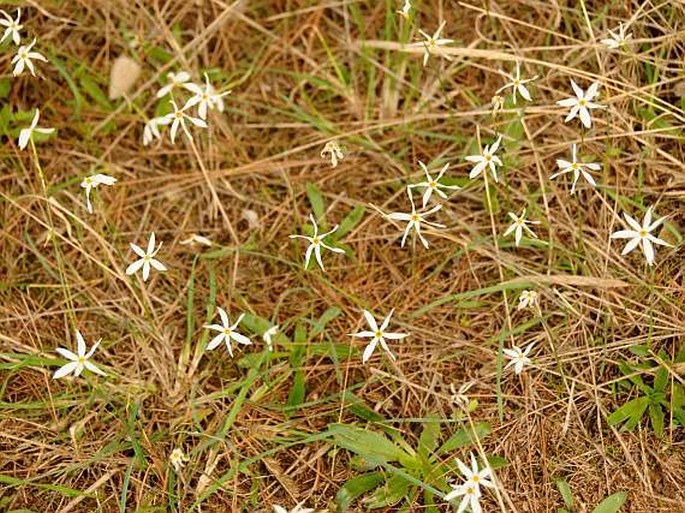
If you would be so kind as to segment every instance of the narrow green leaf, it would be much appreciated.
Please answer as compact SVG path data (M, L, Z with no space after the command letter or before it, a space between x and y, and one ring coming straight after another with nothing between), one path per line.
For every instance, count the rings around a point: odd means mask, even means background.
M488 423L477 423L475 426L475 433L470 430L472 429L465 427L460 429L451 436L436 452L439 455L456 450L457 449L471 444L476 439L481 440L490 434L491 429Z
M363 218L365 211L364 207L358 205L341 221L338 230L332 234L332 239L337 240L342 238L355 228L361 221Z
M337 445L363 457L375 464L380 464L392 461L397 461L403 464L407 462L413 463L414 458L392 442L385 436L379 433L372 431L363 429L358 427L338 424L330 427L329 429L334 441Z
M310 203L312 207L313 214L317 222L321 225L321 230L327 230L326 222L324 218L325 209L323 195L320 189L313 183L307 181L306 188L306 192Z
M563 479L556 479L555 483L560 493L565 504L568 508L572 508L574 505L574 500L571 489L568 483Z

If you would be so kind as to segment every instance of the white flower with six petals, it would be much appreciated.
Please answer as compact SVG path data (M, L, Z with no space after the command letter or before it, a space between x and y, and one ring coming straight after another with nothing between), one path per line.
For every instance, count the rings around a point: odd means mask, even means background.
M476 164L472 169L469 175L469 179L474 179L480 175L487 166L490 170L495 182L498 182L496 166L502 166L503 164L500 158L495 154L501 143L502 137L500 134L496 140L491 146L485 146L480 155L465 156L465 160Z
M623 23L619 23L618 31L616 32L609 29L608 32L610 37L602 40L600 42L610 49L616 49L625 48L629 43L632 38L632 33L626 34L626 28Z
M625 220L631 229L616 231L611 236L612 239L631 239L624 248L621 254L624 255L634 250L639 244L646 258L648 265L652 266L655 260L654 244L672 247L669 243L659 238L654 236L650 233L666 220L666 216L660 218L652 223L652 207L649 207L643 219L642 226L632 217L624 213Z
M0 10L0 14L2 14L5 19L0 19L0 26L6 27L4 34L0 40L1 45L5 40L9 38L13 41L15 45L19 45L21 40L20 32L24 26L18 22L20 22L21 13L21 9L18 9L16 15L16 19L12 19L4 10Z
M440 190L441 188L449 190L458 190L461 188L457 186L451 186L440 184L439 181L448 169L450 165L449 163L445 164L435 178L431 176L427 167L422 161L418 161L425 174L426 181L410 185L409 188L422 187L426 187L422 199L422 206L425 208L433 192L437 193L442 199L447 199L447 195L442 191Z
M189 73L185 71L178 72L180 73L169 72L167 75L168 83L164 86L156 93L156 97L159 99L171 93L173 89L177 87L182 86L189 81L191 77Z
M421 43L424 47L425 51L423 59L423 67L427 64L429 57L441 46L455 42L451 39L440 38L440 34L447 22L443 20L436 31L432 36L420 29L419 30L420 34L427 40ZM453 59L447 54L441 53L442 56L449 61Z
M585 92L576 84L574 80L571 80L571 85L576 97L573 97L557 101L558 105L572 108L564 121L567 122L578 116L585 127L589 129L592 125L592 120L589 110L603 107L592 101L598 93L599 83L594 81Z
M593 177L585 168L594 171L599 171L602 167L596 163L583 163L577 161L577 147L575 143L572 146L572 163L563 159L557 159L557 164L560 170L549 178L554 179L563 174L573 172L573 179L571 193L574 195L577 182L581 174L593 187L596 187L596 183Z
M539 292L532 290L523 290L519 297L519 303L516 309L521 310L530 307L530 308L537 307L539 302Z
M17 53L11 62L14 66L13 71L13 76L18 76L23 73L26 66L35 78L35 69L32 60L38 60L46 63L48 59L38 52L32 50L32 49L36 42L35 37L30 44L19 47Z
M174 101L169 100L173 107L174 111L166 115L164 118L166 120L165 124L171 123L170 136L172 144L175 142L175 137L179 126L181 126L187 137L192 141L193 138L186 124L186 120L198 127L207 128L207 124L204 120L191 116L186 113L187 108L190 108L187 105L180 109Z
M231 340L244 345L251 345L252 343L249 338L235 331L245 315L241 313L235 323L231 324L229 317L224 309L217 307L217 310L221 319L222 324L215 324L205 325L204 328L220 332L207 344L207 350L212 350L219 346L224 341L232 358L233 356Z
M383 321L379 328L373 316L370 312L363 310L363 315L372 331L362 331L349 336L364 338L369 338L373 339L368 344L363 353L362 359L362 363L366 363L370 358L378 343L384 349L394 362L396 358L388 347L385 339L394 340L404 339L409 334L391 333L385 331L387 328L394 311L394 308Z
M184 88L194 94L185 104L184 110L197 105L198 107L198 115L202 120L206 120L208 110L216 108L219 112L223 112L225 108L223 97L231 93L230 90L219 94L209 81L207 73L204 73L205 83L204 87L193 83L188 83L184 84Z
M524 229L527 234L536 239L537 235L526 225L531 224L535 225L541 223L538 221L529 221L525 219L526 215L526 209L524 209L520 217L512 212L508 212L508 216L512 219L513 223L508 227L504 234L504 238L508 236L513 232L515 233L515 243L518 248L523 234Z
M131 248L140 258L128 266L125 272L128 276L134 274L142 268L143 281L147 280L149 276L151 267L153 267L157 270L162 272L168 269L159 261L155 257L159 250L161 249L162 243L155 249L155 233L152 231L147 248L146 252L140 247L133 243L129 243Z
M529 89L524 85L537 79L537 75L532 78L522 80L520 73L520 62L516 60L514 75L505 75L512 80L496 91L496 95L509 88L512 88L512 99L514 104L516 104L517 98L517 92L527 101L532 101Z
M531 360L528 356L534 344L535 343L531 343L523 350L518 346L513 344L511 349L503 349L503 353L511 360L505 367L505 369L513 365L516 375L520 374L523 370L524 366L532 364Z
M445 228L445 225L425 220L425 217L435 213L441 209L443 205L438 205L427 211L423 212L417 212L411 195L411 191L408 188L407 191L411 205L411 212L407 213L395 212L385 215L387 219L407 222L401 241L401 247L404 247L408 235L412 228L416 231L416 233L424 247L428 249L429 245L427 240L423 236L421 232L421 225L422 223L435 228Z
M337 231L339 226L335 225L333 229L323 234L318 234L318 226L312 214L310 214L309 217L314 229L311 237L303 235L290 235L289 238L294 239L298 238L307 240L310 244L305 253L305 261L304 268L307 269L311 258L312 253L313 253L318 264L322 270L325 270L322 262L321 253L321 249L322 247L336 253L345 254L344 250L327 245L323 241L325 237Z
M77 352L76 354L66 349L59 347L55 349L61 356L71 361L58 369L53 375L53 379L59 379L73 372L74 377L78 377L82 372L84 368L102 376L107 375L93 364L89 360L101 342L101 339L94 344L90 351L86 352L86 342L81 334L77 329L76 333L77 345Z

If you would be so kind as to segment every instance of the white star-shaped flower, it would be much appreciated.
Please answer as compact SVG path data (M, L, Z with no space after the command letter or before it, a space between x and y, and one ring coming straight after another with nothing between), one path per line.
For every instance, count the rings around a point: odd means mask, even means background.
M520 217L509 211L508 215L513 222L507 229L504 234L504 238L508 236L513 232L515 233L515 243L518 248L524 230L532 237L537 239L537 235L526 225L531 224L535 225L541 223L538 221L529 221L525 219L526 215L526 209L524 209Z
M573 172L573 178L571 194L574 194L577 182L581 174L593 187L596 187L596 183L593 177L585 168L595 171L599 171L602 167L596 163L583 163L577 161L577 147L575 143L572 146L572 162L561 159L557 159L557 164L560 170L549 178L554 179L563 174Z
M337 231L339 226L335 225L332 230L322 234L318 234L318 226L312 214L310 214L309 217L314 229L311 237L303 235L290 235L289 237L292 239L300 238L308 241L310 244L305 253L305 261L304 268L307 269L311 258L312 253L313 253L318 264L322 270L325 270L321 256L321 249L322 247L336 253L345 254L344 250L327 245L323 241L325 237Z
M184 453L182 449L178 448L175 448L170 455L169 459L174 469L177 474L181 471L185 464L189 459Z
M672 247L672 245L650 233L666 220L666 216L660 218L652 223L652 207L649 207L644 217L642 226L633 218L624 212L624 216L627 223L632 229L620 230L611 235L611 239L631 239L624 248L621 254L624 255L634 250L639 244L646 258L648 265L653 265L655 258L654 244Z
M172 119L166 116L156 117L151 119L145 124L143 132L143 145L146 146L150 144L153 140L157 139L157 140L161 139L161 134L159 128L161 126L167 125L171 123Z
M591 128L592 122L591 116L589 110L592 109L602 108L602 106L592 101L598 93L599 83L594 81L585 92L576 84L574 80L571 80L571 85L576 97L573 97L557 101L558 105L572 108L564 121L567 122L578 116L583 124L586 128Z
M32 138L33 133L36 132L42 134L51 134L56 130L53 128L43 128L37 127L38 119L39 121L40 114L37 108L29 128L25 128L20 130L18 141L18 145L20 150L25 149Z
M456 498L461 496L462 498L456 513L462 513L466 511L466 509L470 507L472 513L482 513L482 508L479 501L481 496L480 488L470 483L465 483L457 486L453 486L453 490L444 497L446 501L450 502Z
M495 181L498 182L497 170L496 166L502 166L503 164L499 157L495 155L500 145L502 138L500 134L496 140L491 146L485 146L480 155L465 156L465 160L476 164L472 169L469 175L469 179L474 179L480 175L487 166L488 166Z
M333 168L337 167L339 161L343 160L345 156L342 150L337 141L328 141L325 145L320 154L321 158L329 158L331 162Z
M401 247L404 247L409 232L414 229L421 242L426 249L429 247L428 241L423 237L421 230L421 225L425 224L431 227L438 228L445 228L446 226L442 224L428 221L424 218L435 213L441 209L443 205L438 205L427 211L423 212L416 212L416 210L410 190L407 190L411 206L411 212L407 213L395 212L385 215L386 219L407 222L401 241Z
M539 292L532 290L523 290L519 297L519 303L517 309L520 310L524 309L528 307L537 307L539 302Z
M422 161L418 161L425 174L426 180L422 182L410 185L409 188L422 187L426 187L422 199L422 205L424 209L433 193L433 192L437 193L442 199L447 199L447 195L440 189L453 190L458 190L461 188L457 186L451 186L440 184L439 181L448 169L450 165L449 163L445 164L435 178L431 176L427 167Z
M92 206L90 198L91 190L101 185L113 185L118 181L114 177L103 174L98 173L84 178L80 185L85 191L87 208L88 212L92 214L93 212Z
M382 348L384 349L394 362L396 358L390 350L385 339L394 340L404 339L408 334L393 333L385 331L387 328L394 311L394 308L383 321L379 328L373 316L370 312L363 310L363 315L371 329L370 331L363 331L349 335L355 337L368 338L372 339L364 350L361 362L365 363L369 360L379 342Z
M601 43L608 47L610 49L619 49L627 46L632 38L632 33L626 34L626 28L623 23L619 23L618 31L617 32L610 29L608 31L610 37L605 39L601 39Z
M78 377L82 372L84 368L102 376L107 375L93 364L89 360L92 356L102 340L100 339L94 344L90 351L86 352L86 342L81 334L77 329L76 333L77 345L77 354L60 347L56 348L56 352L66 359L71 361L60 368L53 374L53 379L59 379L73 372L74 377Z
M195 94L185 103L184 110L192 107L198 105L198 115L202 120L206 120L208 110L216 108L219 112L223 112L225 108L223 97L231 93L231 91L227 91L219 94L209 81L208 75L204 73L205 83L204 87L193 83L188 83L184 84L185 89Z
M162 242L155 250L155 234L153 231L150 236L149 242L147 247L147 251L145 251L134 243L130 243L131 250L141 258L128 266L125 272L128 276L134 274L142 268L143 281L147 280L149 276L151 267L152 267L159 271L166 271L167 269L164 264L157 260L155 257L162 246Z
M512 80L496 91L496 95L511 87L512 89L512 100L515 105L517 101L517 93L521 95L526 101L532 101L529 89L524 85L537 79L537 75L532 78L522 80L520 73L520 65L519 61L516 61L514 75L505 75Z
M427 40L421 43L424 47L425 51L423 59L423 67L427 64L429 57L441 46L455 42L451 39L440 38L440 35L446 23L447 22L443 20L436 31L432 36L422 30L419 29L420 34ZM449 61L453 60L448 54L442 53L440 54Z
M32 49L36 42L35 37L29 45L20 46L16 54L13 58L11 62L14 66L13 71L13 76L18 76L23 73L26 66L35 78L35 69L32 60L38 60L46 63L48 59L38 52L32 50Z
M486 465L483 469L479 469L478 463L474 454L470 452L471 468L470 468L461 460L457 458L456 461L457 465L465 480L465 484L472 484L477 487L483 486L491 488L495 488L491 480L492 476L491 469Z
M20 32L24 26L18 22L20 22L21 13L21 9L18 9L16 15L16 19L12 19L4 10L0 10L0 14L2 14L5 19L0 19L0 26L5 27L5 31L0 41L1 45L5 40L9 38L13 41L15 45L19 45L21 40Z
M505 369L513 365L516 375L520 374L523 370L524 366L532 364L531 359L527 356L530 352L534 344L535 343L531 343L523 350L516 345L512 345L512 349L503 349L503 352L510 361L505 367Z
M266 343L269 351L273 351L273 338L278 331L279 327L278 325L274 325L266 330L262 336L263 341Z
M224 341L232 358L233 356L231 341L246 345L253 344L249 338L237 332L237 328L245 314L240 314L236 322L231 325L229 317L224 309L217 307L217 310L221 319L222 324L215 324L205 325L204 328L220 332L207 344L207 350L212 350L219 346Z
M167 75L168 83L159 90L156 94L156 98L161 98L169 94L175 88L181 86L190 80L191 77L189 73L185 71L178 72L180 73L169 72Z
M173 100L169 100L173 107L174 111L165 116L167 123L171 123L170 136L172 144L175 142L175 137L179 126L181 126L187 137L192 140L193 138L186 124L186 120L198 127L207 128L207 124L204 120L191 116L186 113L187 105L180 109Z

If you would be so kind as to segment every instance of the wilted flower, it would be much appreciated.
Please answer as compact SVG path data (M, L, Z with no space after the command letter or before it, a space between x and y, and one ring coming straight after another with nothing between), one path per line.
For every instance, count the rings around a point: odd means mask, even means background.
M458 390L455 389L453 384L450 384L450 390L452 394L450 400L462 408L467 408L469 404L469 399L466 394L470 388L475 384L472 380L461 385Z
M504 99L502 96L498 95L494 95L491 100L491 112L493 116L495 116L500 112L503 110L504 104Z
M305 253L305 261L304 268L308 268L312 253L314 254L317 262L322 270L325 270L321 257L321 249L322 247L336 253L344 254L344 250L327 245L323 241L324 238L334 232L338 229L338 225L335 225L333 229L325 233L318 235L318 226L312 214L309 217L314 229L313 237L302 235L290 235L290 239L299 238L307 240L310 244Z
M440 38L440 34L446 23L446 21L442 21L435 33L431 36L427 33L419 29L420 34L427 40L422 43L425 49L423 64L425 66L429 58L440 46L452 43L454 40L450 39ZM442 53L441 55L451 62L452 58L447 54Z
M81 183L80 186L85 189L86 199L87 208L88 212L92 214L92 205L90 199L91 190L96 187L100 185L113 185L116 183L117 179L113 177L100 173L86 177Z
M624 230L619 230L611 235L611 239L631 239L626 245L622 252L622 256L634 250L637 246L641 244L641 248L646 258L648 265L653 265L655 258L655 254L653 244L664 245L662 246L672 247L669 243L659 238L654 236L650 233L666 220L666 216L660 218L652 223L652 207L649 207L644 217L642 226L633 218L624 212L624 216L627 223L632 229Z
M508 368L513 365L516 375L520 374L523 370L525 366L531 364L531 359L527 356L535 343L531 343L523 350L516 345L512 345L512 349L503 349L503 353L511 360L504 368Z
M156 117L151 119L145 124L143 132L143 145L146 146L151 143L155 139L161 139L161 134L158 127L170 124L172 120L166 116Z
M372 331L363 331L349 335L355 337L368 338L372 339L364 350L361 362L366 363L369 359L379 342L382 347L386 351L393 361L397 359L389 349L385 339L394 340L404 339L409 334L391 333L385 331L388 326L394 311L394 308L383 321L379 328L373 316L370 312L363 310L363 315Z
M512 211L507 214L511 218L513 222L504 233L505 238L513 232L515 233L515 241L517 248L522 238L523 230L524 230L532 237L537 238L537 236L526 224L541 224L537 221L529 221L525 219L526 213L525 208L520 216L516 216Z
M155 233L152 231L148 244L147 251L143 251L140 247L133 243L129 245L137 256L142 257L128 266L125 272L128 276L134 274L142 268L143 282L148 279L150 272L150 267L153 267L159 271L166 271L167 269L162 263L155 258L156 255L161 248L162 242L155 250Z
M582 163L577 161L576 148L575 142L572 146L572 163L562 159L558 159L556 161L560 171L550 176L550 179L554 179L559 176L566 173L573 172L573 178L571 194L574 194L576 185L580 175L582 174L585 179L594 187L596 187L596 182L590 173L583 168L586 168L595 171L602 169L600 165L596 163Z
M401 10L395 11L399 14L405 19L409 20L410 9L411 11L412 7L410 0L404 0L404 2L403 6Z
M320 154L322 158L330 158L332 167L336 168L338 164L345 156L342 150L337 141L328 141L325 145ZM329 157L326 157L328 153Z
M210 246L212 245L212 241L207 237L192 233L188 238L178 242L182 245L188 245L193 246L197 244L199 245Z
M185 464L189 459L184 453L182 449L178 448L175 448L170 455L169 459L174 469L177 474L181 471Z
M279 328L279 325L275 325L266 330L262 336L262 338L267 345L269 351L273 351L273 342L272 338L277 332Z
M46 63L48 59L38 52L34 51L31 51L36 42L35 37L29 45L20 46L13 60L10 62L15 65L13 71L13 76L19 76L23 71L26 66L34 77L35 75L35 69L32 60L38 60Z
M38 119L39 121L40 114L37 108L29 128L21 129L18 140L18 145L21 150L25 149L32 138L33 133L36 132L42 134L49 134L54 132L56 130L53 128L43 128L37 127Z
M77 329L76 333L77 345L77 354L60 347L56 348L56 351L70 362L59 368L53 375L53 379L59 379L73 372L74 376L77 377L81 374L84 368L102 376L107 375L88 360L90 359L100 343L101 339L96 342L90 350L86 354L86 347L85 340L81 334Z
M571 79L571 85L576 97L567 98L556 102L559 106L572 107L564 122L568 122L578 115L583 125L587 128L591 128L592 121L589 109L601 108L602 106L591 101L598 94L599 83L594 81L585 92Z
M539 300L539 292L532 290L523 290L519 297L519 303L517 309L520 310L524 309L528 307L537 307Z

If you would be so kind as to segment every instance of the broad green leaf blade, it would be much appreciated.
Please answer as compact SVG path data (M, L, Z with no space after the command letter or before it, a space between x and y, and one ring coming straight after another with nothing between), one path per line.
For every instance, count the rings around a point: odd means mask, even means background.
M610 425L615 426L624 423L623 429L628 431L633 429L636 427L649 404L649 398L643 396L629 401L608 416L607 419Z
M403 477L399 475L392 475L387 479L386 483L378 488L369 498L364 500L364 504L371 509L379 509L394 506L409 494L412 487L411 483Z
M355 426L341 425L333 425L329 429L335 444L363 457L375 464L380 464L392 461L397 461L405 466L414 464L414 458L392 442L385 436L379 433L363 429Z
M436 454L441 455L447 452L450 452L462 447L469 445L476 439L481 440L487 436L492 431L488 423L477 423L475 426L475 435L470 428L465 427L460 429L445 442L436 452Z
M627 498L627 492L618 492L604 499L593 511L593 513L617 513L621 508L625 502Z
M361 221L365 212L364 206L356 206L341 222L337 231L333 233L331 237L334 241L342 238L355 228Z
M372 472L355 477L346 482L339 490L336 495L335 500L341 513L343 513L348 510L352 502L365 493L382 483L384 479L383 474L379 472Z

